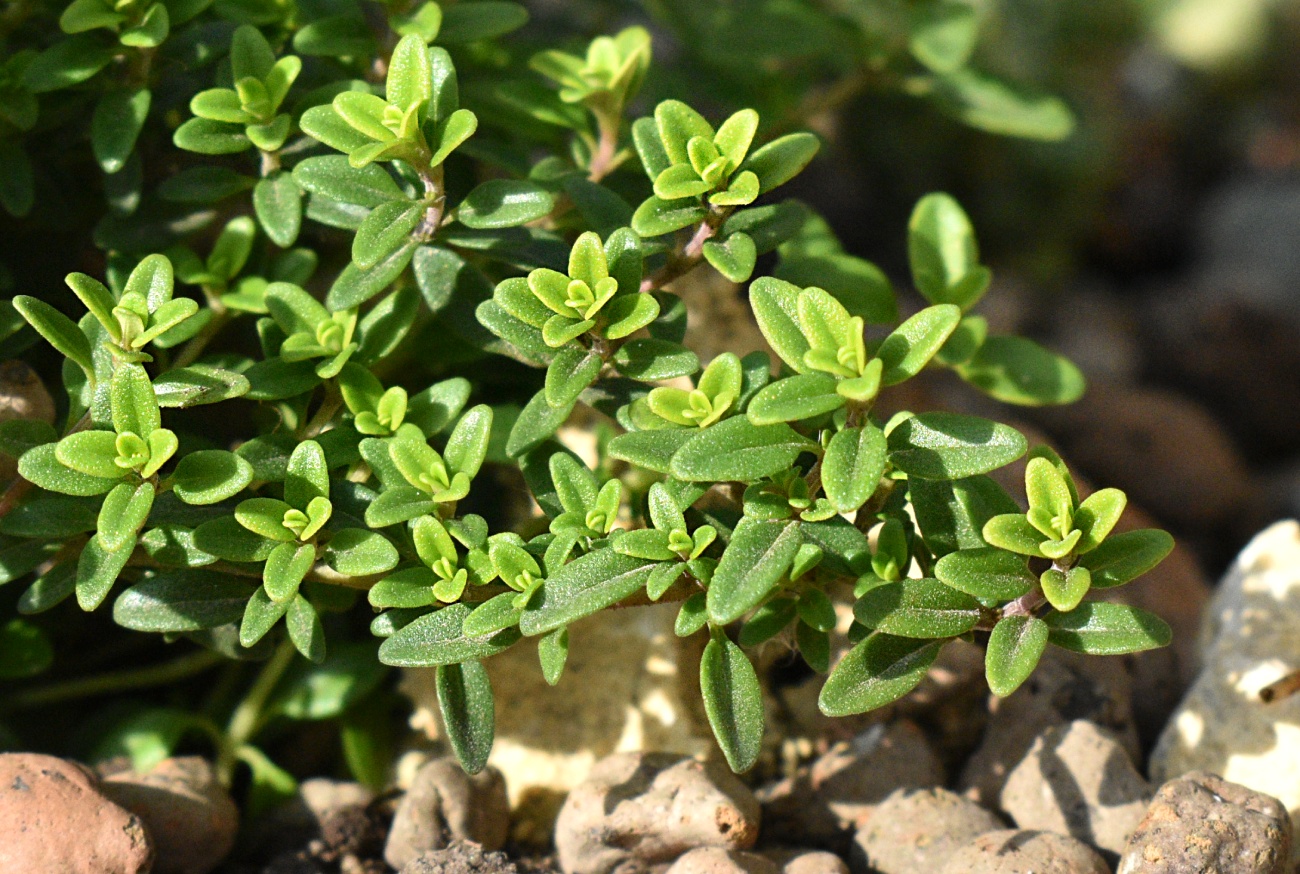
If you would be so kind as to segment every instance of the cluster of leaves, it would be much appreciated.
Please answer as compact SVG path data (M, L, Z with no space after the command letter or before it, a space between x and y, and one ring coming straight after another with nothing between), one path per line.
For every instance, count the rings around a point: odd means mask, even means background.
M256 0L110 5L77 0L63 17L67 37L28 61L23 82L40 94L103 83L90 142L106 173L131 175L137 195L95 238L109 252L103 281L72 272L66 282L85 310L74 320L40 293L13 299L9 335L28 324L66 358L67 427L20 420L0 425L0 449L17 458L20 477L0 500L0 583L28 576L17 610L31 617L72 598L87 612L107 603L118 626L188 639L234 658L270 658L218 746L272 784L283 778L248 741L272 688L295 656L325 663L330 615L369 610L382 665L433 667L448 738L468 770L483 768L493 740L493 700L484 660L533 637L545 679L561 681L574 622L619 604L678 601L677 634L708 634L700 675L706 712L729 764L741 771L755 763L763 730L760 680L743 648L785 639L826 679L820 705L830 715L878 708L913 689L946 642L987 638L989 683L1007 695L1029 675L1047 643L1089 653L1132 652L1168 642L1168 627L1142 610L1083 598L1149 571L1173 546L1163 531L1111 533L1125 502L1114 489L1082 499L1060 460L1043 448L1030 454L1027 514L988 474L1027 454L1026 439L1005 424L944 412L878 414L881 394L929 369L945 369L996 399L1019 404L1069 403L1084 390L1074 365L1027 339L993 335L975 308L991 283L965 212L945 194L922 199L907 232L912 285L928 305L903 319L892 283L876 266L846 253L825 221L801 203L772 196L813 161L821 143L810 132L776 134L752 108L714 124L678 99L629 120L650 64L650 38L638 27L595 40L577 55L551 48L531 57L528 83L499 73L511 63L501 36L525 23L523 7L493 0L384 5L379 22L348 11L314 18ZM771 349L701 360L686 343L687 309L669 284L705 265L747 288L754 315ZM580 403L618 424L593 470L556 437ZM542 516L523 520L477 515L507 467L519 470ZM170 61L203 74L165 109L151 104L154 62ZM24 618L4 628L0 649L43 653L39 629ZM201 432L186 410L229 409L226 442ZM503 355L528 365L511 395L491 388ZM183 166L143 195L145 160ZM159 153L136 144L158 128L169 130ZM331 282L317 279L317 263L343 263ZM355 641L343 641L348 675L357 674ZM941 38L916 56L934 66ZM754 278L759 256L771 256L771 274ZM558 129L572 135L539 161Z

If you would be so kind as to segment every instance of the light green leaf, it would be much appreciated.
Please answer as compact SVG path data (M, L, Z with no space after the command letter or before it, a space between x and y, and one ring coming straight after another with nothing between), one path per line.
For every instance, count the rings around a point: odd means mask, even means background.
M844 406L847 400L836 392L836 378L820 373L810 373L785 378L769 384L759 391L749 403L746 414L750 422L759 426L810 419L831 412Z
M1015 599L1029 592L1037 580L1023 557L998 548L981 547L951 552L939 559L934 568L935 576L949 587L983 600L1004 601Z
M738 524L715 572L708 591L707 603L710 622L719 625L734 621L759 604L777 585L789 569L802 542L799 524L782 520L762 521L746 518Z
M961 311L957 306L942 304L925 308L908 319L883 340L875 355L884 363L880 381L886 386L897 384L918 374L943 346L961 321Z
M840 513L856 511L874 494L887 465L887 441L880 429L868 424L860 428L846 428L836 433L828 445L823 459L822 484L827 497Z
M888 436L891 463L908 474L926 479L958 479L985 473L1010 463L1027 452L1027 442L1021 434L1008 426L976 417L938 412L909 417L895 427Z
M1093 588L1108 588L1125 584L1148 572L1160 563L1174 549L1174 540L1167 532L1157 529L1143 529L1117 534L1109 537L1098 547L1081 557L1080 566L1090 569Z
M820 142L815 135L804 131L785 135L757 149L740 168L741 172L750 171L758 177L761 193L766 193L794 178L810 163L820 149Z
M95 372L91 357L90 344L85 335L73 321L50 305L39 299L25 295L18 295L12 301L13 305L29 324L57 350L89 375Z
M720 422L694 434L672 457L670 468L673 475L680 479L697 482L754 481L790 468L799 455L814 448L813 444L785 424L754 425L747 418L737 416Z
M987 338L970 360L956 368L958 376L997 400L1027 406L1055 405L1072 403L1082 396L1086 387L1086 381L1082 373L1073 363L1026 338L1010 336L992 336Z
M151 482L142 482L137 484L122 483L114 487L106 497L100 511L97 527L99 540L106 551L113 552L134 544L138 533L145 523L154 502L155 490Z
M216 450L203 450L185 455L180 461L172 478L173 489L179 498L189 504L202 505L216 503L232 497L249 485L253 477L253 468L247 461L231 452Z

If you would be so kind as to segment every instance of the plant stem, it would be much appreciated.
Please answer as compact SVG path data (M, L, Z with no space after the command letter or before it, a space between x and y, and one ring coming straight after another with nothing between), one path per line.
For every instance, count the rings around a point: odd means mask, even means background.
M639 290L644 294L657 290L694 269L703 259L703 248L705 243L714 237L731 209L716 211L710 211L703 222L698 226L693 236L681 250L671 255L667 263L650 276L643 279Z
M206 671L224 662L224 658L217 653L206 650L200 650L165 663L141 668L74 679L31 689L8 696L2 707L5 711L26 709L94 696L112 694L170 684Z
M298 435L299 439L310 439L320 434L333 418L343 404L343 398L334 380L326 382L326 396L315 414Z
M274 689L293 660L296 651L291 642L285 639L263 667L247 693L230 717L225 732L226 743L220 752L217 769L222 782L228 784L237 760L238 750L250 740L261 726L264 709Z

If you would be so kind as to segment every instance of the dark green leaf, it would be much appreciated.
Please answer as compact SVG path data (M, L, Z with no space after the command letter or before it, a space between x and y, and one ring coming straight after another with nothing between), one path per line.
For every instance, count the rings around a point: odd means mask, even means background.
M1067 613L1050 613L1044 619L1050 630L1049 642L1065 649L1093 655L1119 655L1167 646L1173 637L1168 625L1157 616L1135 607L1105 602L1087 602Z
M463 663L437 666L436 691L448 741L465 771L475 775L485 767L494 740L494 707L492 690L487 672L478 661L469 660Z
M1037 577L1029 570L1024 557L1003 550L990 547L978 547L951 552L939 559L935 566L935 576L949 587L984 600L1005 601L1015 599L1029 592L1037 581Z
M425 667L454 664L469 660L485 658L508 649L521 638L518 629L507 629L496 634L479 638L466 637L462 632L463 623L473 609L465 604L454 604L437 611L421 616L393 633L380 648L379 656L381 663L401 667Z
M706 713L715 736L732 770L739 773L752 767L760 754L764 723L762 692L754 669L739 646L724 637L714 636L707 645L701 660L700 682Z
M457 219L467 227L492 229L518 226L541 218L549 214L554 205L552 196L534 183L524 180L495 179L481 184L469 193L457 208Z
M777 585L788 571L802 541L799 524L781 520L761 521L744 517L737 526L712 579L708 592L708 610L710 621L718 625L734 621L761 602Z
M291 247L298 237L303 214L302 193L292 175L285 171L279 171L258 181L253 194L253 204L259 223L273 243L283 248Z
M1111 535L1097 548L1081 557L1080 564L1091 572L1091 583L1094 588L1107 588L1122 585L1148 572L1160 563L1174 549L1174 540L1167 532L1157 529L1144 529Z
M713 482L736 481L753 481L790 468L801 453L812 449L814 445L785 424L754 425L746 418L737 416L720 422L695 434L673 455L670 469L673 475L683 480Z
M650 562L618 554L611 549L601 549L577 559L550 576L530 601L520 621L520 630L530 636L549 632L611 606L643 589L655 565Z
M979 604L973 597L949 587L936 579L907 579L870 589L854 606L854 616L862 625L890 635L923 639L956 637L973 629L980 620Z
M819 709L828 716L845 716L876 709L897 700L920 684L946 641L909 639L875 632L860 642L842 658L826 680L819 697Z
M898 424L889 435L890 462L908 474L925 479L958 479L985 473L1003 466L1020 457L1027 451L1027 442L1021 434L1008 426L976 417L950 413L926 413L911 417Z
M992 336L987 338L971 359L956 368L958 375L971 384L998 400L1028 406L1067 404L1080 399L1086 387L1086 379L1073 363L1026 338L1010 336Z
M1016 690L1032 673L1048 643L1049 629L1046 623L1032 616L1008 616L997 623L990 635L986 651L985 665L986 675L991 691L999 697L1006 697Z
M172 633L202 630L240 621L253 588L247 582L227 575L201 570L172 570L146 573L140 581L120 594L113 604L113 619L119 625L137 631Z
M152 96L148 89L116 90L107 92L96 105L91 124L91 143L96 158L105 173L112 174L122 169L134 148L136 140L148 114Z

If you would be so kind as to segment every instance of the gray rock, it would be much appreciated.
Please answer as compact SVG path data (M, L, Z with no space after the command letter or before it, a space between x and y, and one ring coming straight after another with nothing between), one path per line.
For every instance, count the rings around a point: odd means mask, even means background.
M148 874L153 864L154 848L141 818L120 806L101 793L91 772L80 765L51 756L22 753L0 754L0 871L27 874Z
M1262 689L1300 666L1300 537L1300 523L1285 520L1264 530L1241 552L1219 586L1207 611L1202 638L1202 671L1169 722L1150 758L1150 775L1155 781L1168 781L1192 771L1205 771L1280 800L1290 814L1293 831L1300 822L1300 694L1266 704L1258 697Z
M207 874L216 868L233 848L239 825L239 811L229 793L219 781L210 763L202 757L166 758L146 774L140 775L128 768L105 776L100 790L119 805L140 817L151 835L157 853L152 874Z
M979 746L967 761L959 781L961 791L974 800L991 807L998 805L1002 789L1011 770L1024 759L1037 738L1051 727L1083 718L1110 731L1134 759L1139 753L1137 734L1133 726L1130 702L1131 682L1121 663L1116 660L1081 656L1050 647L1034 673L1021 688L1005 699L993 699L994 711Z
M586 780L570 793L557 820L555 841L561 868L568 874L606 874L617 869L622 874L631 874L673 861L690 850L705 846L737 851L751 847L759 836L760 806L751 792L719 761L702 762L680 755L623 753L598 761Z
M1291 827L1285 810L1276 799L1203 772L1193 772L1163 785L1124 852L1118 874L1283 874L1290 871Z
M764 856L739 850L729 850L719 847L702 847L687 852L668 868L665 874L780 874L781 870L774 862Z
M857 874L913 874L938 870L957 849L979 835L1004 828L1003 823L993 814L971 801L942 788L923 790L899 790L874 809L869 820L856 834L849 867Z
M1117 858L1145 814L1154 790L1138 772L1128 754L1111 735L1088 721L1077 721L1048 729L1036 740L1023 761L1011 770L1000 796L1000 806L1021 829L1050 831L1069 835Z
M409 862L400 870L400 874L517 874L518 868L500 851L487 852L478 844L466 841L456 841L441 849L426 851Z
M490 767L475 775L467 775L454 758L448 757L431 761L420 768L406 794L398 805L384 851L384 858L392 867L400 869L425 851L441 849L456 840L474 841L489 851L498 850L504 845L509 833L509 807L504 779L496 769Z
M897 789L927 788L945 783L944 767L919 728L907 720L873 726L850 741L836 744L806 769L793 776L761 788L757 794L763 806L764 840L809 843L819 846L837 845L837 839L857 830L867 820L873 808Z
M1051 832L1012 830L1003 830L984 834L955 851L938 874L1109 874L1110 868L1091 848L1076 839Z

